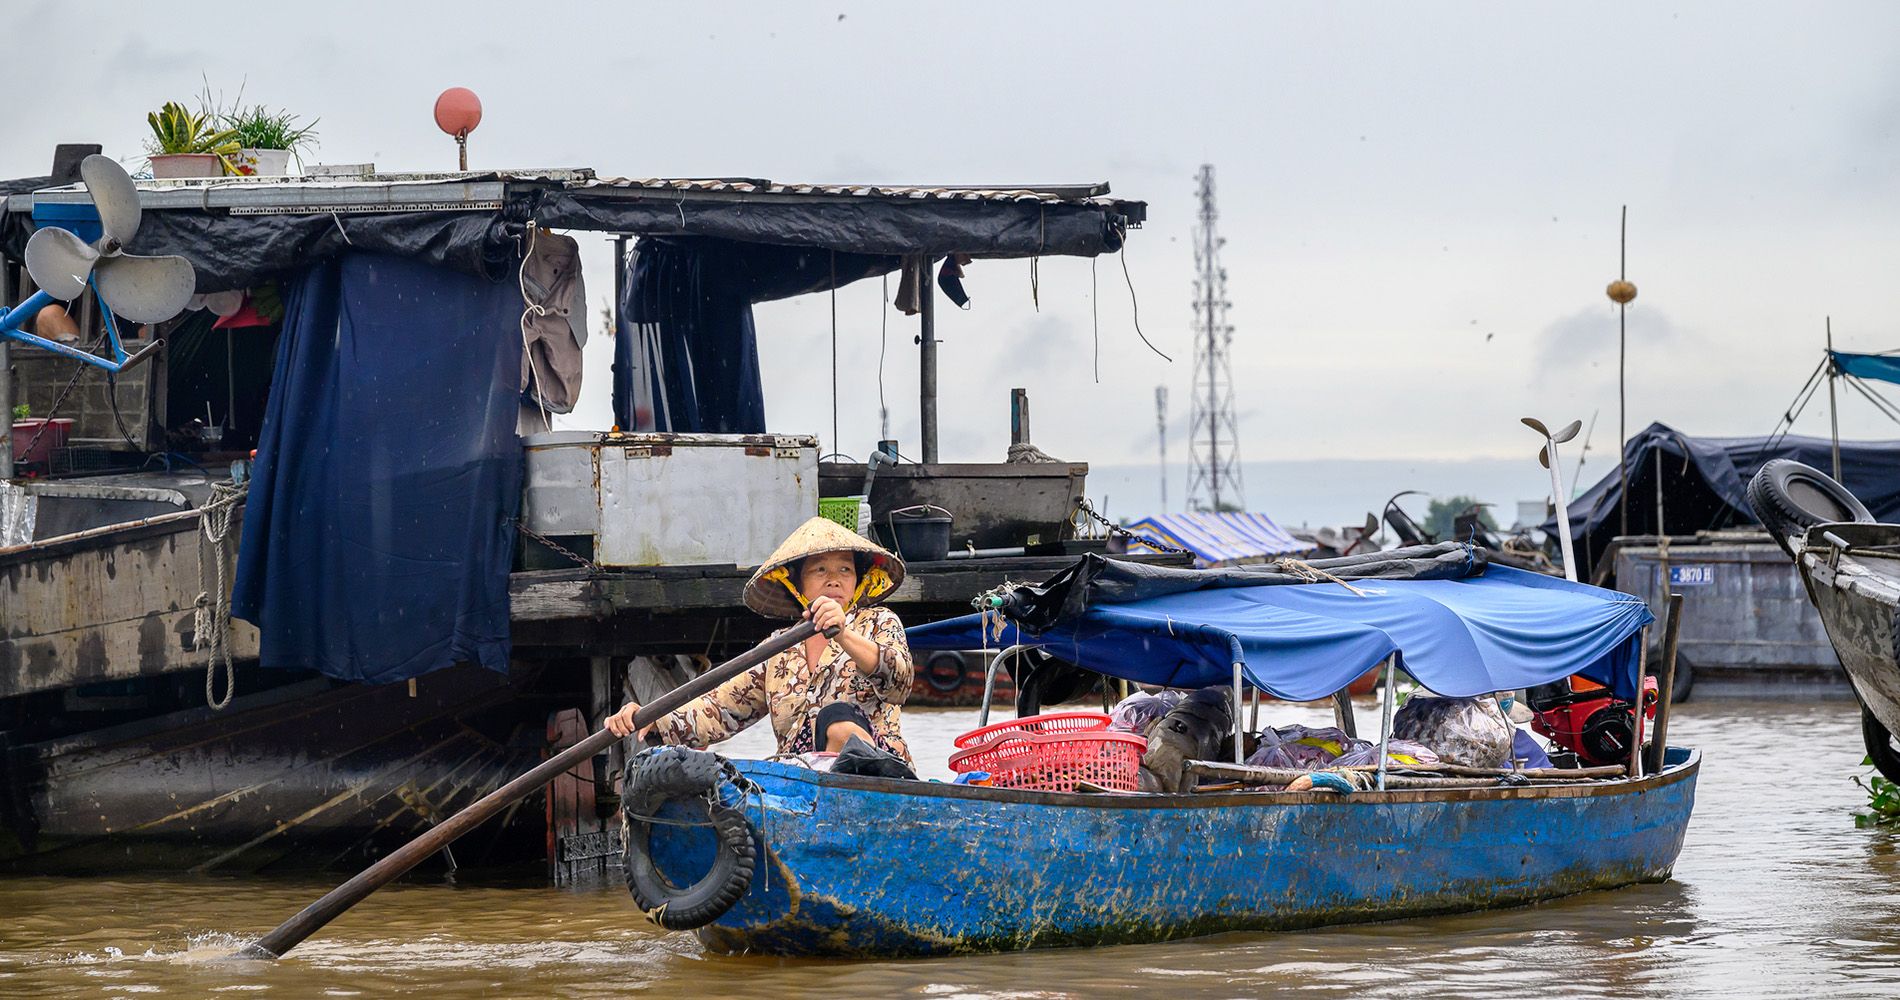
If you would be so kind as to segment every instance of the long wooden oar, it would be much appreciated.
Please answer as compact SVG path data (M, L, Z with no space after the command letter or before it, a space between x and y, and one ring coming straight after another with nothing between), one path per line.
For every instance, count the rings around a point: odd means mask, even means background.
M510 805L620 739L605 728L481 798L333 890L233 957L248 959L274 959L280 957L343 912ZM634 717L635 729L643 728L748 669L812 637L817 631L810 621L803 621L735 658L713 668L641 708Z

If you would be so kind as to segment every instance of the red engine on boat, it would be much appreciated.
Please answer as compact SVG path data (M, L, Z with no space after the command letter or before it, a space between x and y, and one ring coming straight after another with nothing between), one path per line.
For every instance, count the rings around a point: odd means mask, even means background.
M1634 736L1631 704L1626 700L1615 698L1608 689L1579 675L1527 689L1525 699L1535 714L1531 724L1535 731L1549 737L1559 745L1575 752L1586 765L1605 765L1627 763ZM1659 696L1657 678L1645 676L1643 695L1645 720L1653 719Z

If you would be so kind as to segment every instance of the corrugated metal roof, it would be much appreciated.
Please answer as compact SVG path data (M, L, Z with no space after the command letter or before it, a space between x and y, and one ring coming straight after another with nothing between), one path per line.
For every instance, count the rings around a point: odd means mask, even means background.
M1194 555L1198 568L1313 552L1316 546L1294 538L1264 514L1240 512L1204 512L1165 515L1144 519L1128 526L1129 531L1188 551ZM1129 552L1154 552L1153 548L1130 541Z
M136 179L144 209L227 209L242 212L297 211L404 211L487 208L507 196L509 185L549 185L572 191L640 197L649 191L683 199L795 199L872 198L896 200L973 201L1144 207L1143 203L1107 198L1109 183L1020 186L929 186L788 184L757 178L600 178L590 168L541 168L501 171L376 173L348 176L227 177L198 179ZM14 194L5 200L6 211L29 213L37 203L90 202L81 184Z
M1111 204L1115 200L1102 197L1111 191L1108 183L1015 186L937 186L779 183L757 178L693 179L671 178L595 178L569 187L661 190L673 192L726 193L834 197L866 197L983 201L1025 201Z

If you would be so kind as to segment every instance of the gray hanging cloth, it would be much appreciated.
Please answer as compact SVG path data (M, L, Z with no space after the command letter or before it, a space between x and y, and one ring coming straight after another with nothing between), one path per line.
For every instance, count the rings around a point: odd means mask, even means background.
M521 319L523 350L520 385L524 405L557 413L571 413L581 391L583 359L582 351L587 339L585 290L576 240L541 229L533 235L530 251L520 270L524 309Z

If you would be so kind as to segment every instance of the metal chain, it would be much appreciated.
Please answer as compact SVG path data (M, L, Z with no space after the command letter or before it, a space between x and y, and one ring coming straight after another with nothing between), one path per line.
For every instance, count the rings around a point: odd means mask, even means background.
M56 398L43 422L24 449L16 449L13 455L17 456L31 453L43 434L52 426L52 421L88 366L86 362L78 362L72 377ZM49 455L48 464L50 471L51 463Z
M1078 498L1078 509L1088 517L1105 527L1111 535L1119 534L1133 542L1141 544L1162 553L1171 554L1189 554L1187 549L1171 546L1142 535L1137 534L1109 521L1094 509L1085 496Z
M522 533L591 572L596 572L600 569L594 562L570 550L546 536L528 527L524 521L516 520L516 527Z

